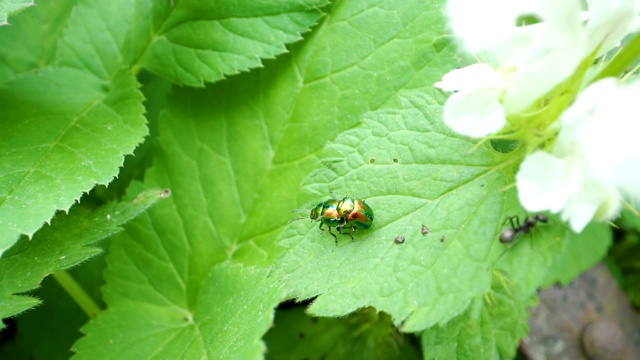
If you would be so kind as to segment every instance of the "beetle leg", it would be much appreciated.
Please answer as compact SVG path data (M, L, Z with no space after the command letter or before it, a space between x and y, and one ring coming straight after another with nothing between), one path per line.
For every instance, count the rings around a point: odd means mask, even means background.
M356 227L354 225L352 228L353 233L354 232L356 231ZM354 239L351 233L348 234L351 236L352 241L354 241Z
M331 227L329 227L329 232L336 240L337 238L335 234L331 232Z
M336 245L337 247L337 236L333 233L331 232L331 228L329 225L329 232L334 238Z
M345 225L340 225L336 227L336 231L337 229L338 231L341 235L349 235L351 238L353 242L354 240L354 239L351 233L342 233L341 230Z

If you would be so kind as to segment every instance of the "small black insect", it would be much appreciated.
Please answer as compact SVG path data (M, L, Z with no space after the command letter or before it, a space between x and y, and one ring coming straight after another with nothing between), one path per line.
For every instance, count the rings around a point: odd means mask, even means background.
M511 227L503 229L499 236L499 241L504 244L511 243L505 251L494 261L494 265L502 258L515 243L518 238L523 234L528 234L539 223L547 224L549 220L547 216L541 213L538 213L532 216L527 215L521 225L519 216L511 216L504 221L503 225L509 222Z
M520 235L530 233L532 228L536 226L538 222L546 224L549 220L547 216L541 213L539 213L532 216L527 215L522 224L521 224L518 216L512 216L506 219L503 225L509 220L511 227L504 229L500 234L499 239L501 243L509 243L517 239Z
M401 235L399 236L397 236L394 240L395 243L397 244L401 244L405 242L405 237Z
M422 235L426 235L425 236L431 233L430 229L426 226L427 225L422 224L421 231Z

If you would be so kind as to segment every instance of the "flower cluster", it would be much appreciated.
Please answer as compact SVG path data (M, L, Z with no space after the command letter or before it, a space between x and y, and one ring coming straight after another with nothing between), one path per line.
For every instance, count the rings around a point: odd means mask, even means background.
M594 60L616 47L625 36L640 29L640 0L587 0L587 9L582 9L580 0L553 1L490 0L480 2L472 0L450 0L448 7L452 28L467 50L486 62L451 71L435 86L452 93L443 110L444 122L457 133L473 137L510 138L525 144L526 156L516 177L519 199L528 211L550 211L559 214L578 233L592 220L606 220L618 215L624 198L640 199L640 144L636 139L640 133L640 109L634 101L640 101L640 81L623 81L617 78L640 53L640 36L635 37L625 48L618 48L618 57L631 60L616 62L616 57L599 73L593 71Z

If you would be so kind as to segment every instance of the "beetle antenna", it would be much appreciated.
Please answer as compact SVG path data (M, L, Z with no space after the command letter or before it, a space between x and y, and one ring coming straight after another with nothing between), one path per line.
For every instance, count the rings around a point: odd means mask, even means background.
M306 219L309 219L309 217L302 217L298 218L295 218L288 221L290 223L294 221Z
M309 212L309 209L295 209L291 211L292 213L299 212Z

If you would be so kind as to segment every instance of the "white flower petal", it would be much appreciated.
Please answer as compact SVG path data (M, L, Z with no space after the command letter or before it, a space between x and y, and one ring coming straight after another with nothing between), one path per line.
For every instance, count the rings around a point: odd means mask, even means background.
M538 211L549 210L552 212L558 212L565 207L574 191L577 187L576 180L572 179L571 167L567 160L560 159L546 152L537 151L527 157L521 165L519 171L516 176L518 195L521 203L528 211Z
M568 78L575 70L582 58L575 55L581 53L582 46L571 46L562 51L551 52L526 64L522 65L514 75L504 95L504 106L507 114L514 114L525 110L531 106L534 102L557 86L560 83Z
M517 113L525 110L537 100L571 75L583 59L583 49L586 43L586 35L580 20L579 3L575 1L540 0L536 2L532 13L540 17L543 22L535 25L517 28L521 32L527 32L531 38L527 40L524 36L514 38L513 48L518 50L517 54L512 55L510 66L517 68L513 75L512 80L504 96L504 104L507 114ZM523 43L517 45L516 40Z
M584 49L587 43L585 30L581 21L580 2L576 0L539 0L534 2L505 0L492 0L480 2L476 0L451 0L448 7L454 32L462 38L465 45L469 50L476 53L487 51L500 65L498 71L506 83L503 104L507 114L514 114L527 109L537 100L571 75L584 57ZM542 22L532 25L522 26L518 22L522 16L537 17Z
M577 0L540 0L536 1L490 0L481 1L473 0L449 0L448 9L451 25L455 34L462 39L466 48L473 53L488 51L495 54L501 59L507 58L512 59L520 57L519 53L538 53L538 46L562 49L567 45L574 43L575 35L580 33L581 28L579 12L581 3ZM539 26L520 26L520 17L531 16L539 18L542 22L550 26L544 30Z
M573 230L578 233L582 231L591 220L607 220L618 213L620 208L619 199L616 193L602 184L595 181L588 181L580 190L574 193L569 202L562 212L561 217L563 221L568 221Z
M585 55L592 52L596 47L600 46L599 54L606 52L618 44L627 34L638 30L638 16L640 13L640 0L587 0L589 12L590 14L586 29L588 34L589 43Z
M582 150L578 148L580 141L584 140L582 133L585 124L593 114L597 105L606 94L616 91L613 85L614 81L612 78L602 80L588 87L582 92L571 106L561 114L559 124L562 130L558 136L553 151L555 155L561 157L574 156L576 152L581 152ZM599 149L600 145L595 147Z
M448 11L450 20L450 24L455 34L463 39L465 45L469 51L476 52L501 47L510 42L510 31L514 26L515 22L514 11L514 2L509 0L488 0L484 1L466 0L450 0L448 4Z
M606 184L618 188L634 198L640 198L640 147L637 139L640 132L640 115L638 115L636 103L640 97L640 82L624 83L614 79L604 79L588 87L583 94L591 96L595 101L590 104L585 104L581 96L572 107L584 106L589 108L588 116L583 121L583 125L580 130L580 147L593 176Z
M453 130L457 133L473 137L482 137L497 131L504 127L506 120L504 110L499 100L501 89L497 88L487 88L478 90L464 91L452 94L445 104L443 111L444 122Z
M579 193L577 196L573 197L569 203L562 211L561 218L564 222L568 221L570 226L576 233L580 233L592 219L597 210L598 206L595 202L583 193Z
M593 113L595 105L599 103L603 96L615 90L616 88L615 84L616 80L612 78L606 78L591 85L582 91L574 103L561 115L560 120L563 127L569 125L568 124L582 126L582 123Z
M504 82L500 75L490 66L486 64L474 64L463 68L453 70L443 76L442 82L435 83L434 86L440 88L444 91L450 92L455 91L480 89L490 87L500 87L504 86Z
M619 215L622 207L622 198L619 192L614 189L609 189L608 193L606 198L599 208L597 212L594 216L594 220L609 220L614 218Z

